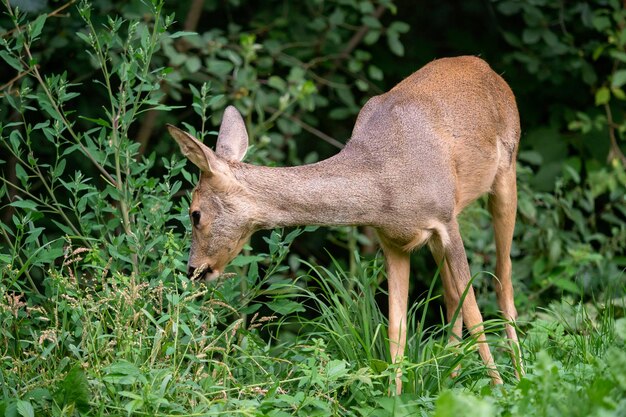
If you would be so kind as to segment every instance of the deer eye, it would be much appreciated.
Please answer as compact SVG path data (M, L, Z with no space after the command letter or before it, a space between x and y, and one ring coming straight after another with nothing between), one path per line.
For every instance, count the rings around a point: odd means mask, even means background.
M191 216L193 224L193 225L197 227L199 224L201 215L200 211L196 210L191 213Z

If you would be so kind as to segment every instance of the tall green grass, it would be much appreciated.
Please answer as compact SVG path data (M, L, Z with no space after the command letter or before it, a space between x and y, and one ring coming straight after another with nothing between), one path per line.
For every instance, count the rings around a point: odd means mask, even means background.
M370 261L364 261L355 253L355 275L351 276L335 259L331 268L309 265L311 269L310 279L304 293L305 302L313 306L317 317L313 320L304 319L300 322L307 330L309 337L320 337L330 340L328 347L339 356L361 366L368 366L381 372L381 380L395 376L397 367L402 368L405 392L421 393L438 391L452 383L451 376L460 363L475 347L472 342L455 346L448 345L450 327L443 321L433 326L426 322L427 312L438 305L432 302L441 295L432 293L437 280L437 274L431 282L431 290L410 307L408 314L406 357L412 359L390 366L391 361L387 334L388 326L387 314L381 308L376 299L377 294L387 296L379 285L384 279L384 267L381 257ZM457 381L464 379L468 372L464 371L458 376ZM487 323L487 328L493 325L494 321Z
M412 415L474 415L475 409L492 416L620 415L626 408L626 349L626 318L614 318L624 313L624 299L605 298L601 303L591 304L563 301L529 316L522 341L528 374L519 384L501 365L507 352L497 352L497 360L507 382L503 387L491 387L470 339L452 347L447 344L447 326L444 322L425 328L424 309L435 308L432 293L411 308L406 360L400 364L406 382L402 397L388 396L396 368L389 363L386 333L386 318L376 301L382 274L380 259L357 261L357 275L350 275L336 263L330 268L310 265L310 273L290 282L278 276L261 278L266 283L241 296L250 305L261 304L261 310L245 317L241 307L221 295L227 288L240 287L241 276L209 286L188 281L186 277L176 273L171 281L139 282L131 275L115 274L98 279L91 287L80 286L70 272L71 266L85 260L69 259L66 266L50 270L42 296L26 291L21 293L0 284L0 348L2 356L0 415L14 416L43 415L135 415L140 416L193 415L306 416L310 415L383 416ZM286 313L257 314L271 305ZM500 320L487 321L487 328L502 329ZM450 373L461 363L460 376L452 378Z

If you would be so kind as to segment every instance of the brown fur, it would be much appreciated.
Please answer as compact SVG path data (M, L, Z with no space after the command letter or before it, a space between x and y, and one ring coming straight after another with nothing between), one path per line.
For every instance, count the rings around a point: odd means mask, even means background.
M519 118L514 97L508 85L481 58L459 57L433 61L384 94L370 99L359 113L351 139L339 154L317 163L298 167L274 168L250 165L240 162L247 148L247 135L242 118L233 106L226 109L215 153L190 135L171 126L169 130L184 154L202 170L201 179L194 193L190 209L200 213L200 223L194 228L189 267L210 279L217 277L254 231L282 226L314 225L367 225L376 228L386 258L389 287L389 338L394 362L404 355L409 273L409 252L427 243L441 268L447 314L451 320L470 279L470 272L456 217L467 205L485 193L491 193L489 208L493 218L497 246L496 289L499 304L508 323L506 328L517 369L522 370L516 333L512 324L516 317L511 280L510 249L516 213L515 159L520 135ZM463 322L478 340L479 351L494 382L502 383L483 334L482 319L471 285L453 327L455 338L460 338ZM402 388L398 374L397 393Z

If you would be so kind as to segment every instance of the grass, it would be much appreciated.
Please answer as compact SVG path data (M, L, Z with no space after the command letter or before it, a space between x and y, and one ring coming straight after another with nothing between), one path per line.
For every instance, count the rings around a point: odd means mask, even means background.
M231 286L237 286L242 276L210 286L190 282L178 273L167 281L139 282L131 276L117 274L92 282L90 286L79 285L69 266L49 271L42 296L0 286L0 343L2 366L0 416L79 415L101 416L122 415L152 416L183 415L307 416L315 415L378 416L426 415L443 416L473 415L514 416L590 415L619 416L626 410L626 349L626 318L614 319L623 314L624 300L605 299L603 303L583 304L565 300L526 317L525 336L522 340L528 374L518 383L506 368L507 352L496 350L497 361L507 383L501 387L491 387L470 339L455 347L448 346L445 323L424 329L424 310L434 307L432 293L412 308L407 359L401 364L406 380L404 394L398 397L387 396L396 369L389 364L386 342L386 320L375 300L381 268L380 261L358 260L357 275L351 276L336 264L332 269L311 266L309 275L294 281L261 279L265 283L240 296L249 307L261 303L279 311L249 314L221 294ZM486 322L493 343L505 346L496 331L502 327L500 320ZM453 379L449 375L459 362L462 366L460 375Z

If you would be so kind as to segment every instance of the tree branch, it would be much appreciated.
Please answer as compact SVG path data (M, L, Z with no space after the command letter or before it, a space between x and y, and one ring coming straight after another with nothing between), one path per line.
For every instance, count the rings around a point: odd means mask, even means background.
M343 143L319 130L296 117L288 114L281 115L285 117L293 122L299 125L301 128L335 147L341 150L344 146ZM278 110L272 107L267 107L267 110L271 112L277 112Z
M185 22L183 26L185 31L196 31L197 27L203 8L204 0L193 0L186 16Z
M348 42L346 46L339 55L335 62L346 59L351 53L361 42L370 29L370 27L366 25L362 25L356 32ZM385 5L379 5L375 11L373 12L372 16L378 19L382 16L386 9Z

